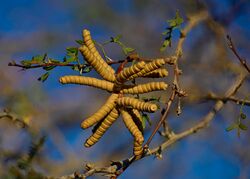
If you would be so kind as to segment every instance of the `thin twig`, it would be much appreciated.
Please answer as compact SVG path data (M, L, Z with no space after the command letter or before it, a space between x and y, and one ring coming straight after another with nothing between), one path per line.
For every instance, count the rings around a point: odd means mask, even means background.
M230 36L228 35L227 34L228 45L231 50L240 62L243 67L249 72L247 73L250 73L250 69L247 64L246 60L241 57L240 56L237 51L235 46Z
M213 94L210 94L200 99L205 100L220 100L224 102L230 101L235 102L235 103L240 105L244 104L246 106L250 106L250 100L244 99L240 99L233 96L229 97L225 97L217 96Z

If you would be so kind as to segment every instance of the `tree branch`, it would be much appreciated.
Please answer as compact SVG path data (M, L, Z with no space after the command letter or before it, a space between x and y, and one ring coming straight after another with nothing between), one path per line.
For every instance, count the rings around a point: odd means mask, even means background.
M235 47L233 42L230 36L228 35L227 34L228 45L231 50L240 62L243 67L248 71L249 74L250 72L250 68L249 68L245 59L241 58L236 49L236 47Z

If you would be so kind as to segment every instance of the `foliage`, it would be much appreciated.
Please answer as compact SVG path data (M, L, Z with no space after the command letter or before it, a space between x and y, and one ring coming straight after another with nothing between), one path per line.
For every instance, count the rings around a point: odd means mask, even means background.
M174 18L169 20L167 20L168 26L164 32L163 31L162 35L165 36L162 46L160 49L160 51L165 51L167 47L171 47L172 37L173 30L180 28L181 25L184 21L182 17L180 16L179 11L176 11L176 14Z

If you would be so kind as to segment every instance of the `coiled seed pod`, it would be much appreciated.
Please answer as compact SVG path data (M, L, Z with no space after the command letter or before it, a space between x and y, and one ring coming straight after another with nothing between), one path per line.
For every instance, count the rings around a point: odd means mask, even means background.
M139 129L142 133L143 135L144 129L143 124L143 120L141 114L140 113L137 109L133 109L129 111L128 111L131 116L132 116L133 120L136 124Z
M117 100L117 104L121 106L132 106L132 107L141 111L154 112L157 110L157 105L152 103L142 101L134 98L128 97L121 97L123 98L118 98Z
M142 70L145 65L145 62L142 61L138 63L122 70L117 76L116 78L116 82L119 84L127 80L128 80L129 77L137 73Z
M85 129L93 125L103 119L115 106L115 101L117 100L118 96L118 94L112 94L108 99L104 105L95 113L90 117L86 119L81 123L81 127L84 129Z
M82 54L85 58L85 59L99 74L105 79L112 82L115 81L115 77L114 73L110 72L111 71L106 69L111 68L104 60L100 60L95 57L85 45L79 47L79 49Z
M120 110L123 118L123 120L126 126L130 132L134 137L137 142L141 144L143 143L144 139L144 138L141 132L136 125L133 120L130 114L126 111L122 109Z
M115 121L119 116L118 110L115 108L113 108L113 109L101 123L99 127L97 129L86 141L84 145L86 146L84 147L90 147L95 144L95 143L99 141L99 140L109 128Z
M136 94L147 93L153 91L162 90L166 90L168 86L169 85L164 82L152 82L148 83L135 86L131 88L123 89L122 88L121 93L128 94Z
M132 117L137 126L141 132L143 132L142 119L143 121L141 114L140 116L140 112L136 109L132 109L131 111L128 111L129 113ZM133 152L135 156L135 160L137 160L141 158L143 154L143 150L142 143L138 143L135 139L134 141Z
M135 156L135 160L137 160L141 158L143 154L143 149L142 144L138 143L135 139L134 141L133 152Z
M149 63L148 63L144 66L143 70L142 70L136 74L132 75L129 79L129 80L139 77L141 77L147 73L148 73L159 68L165 64L165 60L163 59L157 59L153 61Z
M105 67L107 71L111 73L115 73L114 69L108 65L105 61L101 56L97 50L91 36L90 31L89 31L86 29L84 29L82 34L83 36L84 42L85 44L93 55L101 62L99 63L104 63L106 64Z
M113 90L114 84L110 82L103 80L101 80L94 78L82 76L74 76L68 75L70 76L64 76L59 78L60 83L65 84L76 84L92 86L98 88L106 90L110 92L114 91Z
M161 69L157 69L143 75L143 77L150 78L162 78L168 76L168 71L164 68L159 68Z

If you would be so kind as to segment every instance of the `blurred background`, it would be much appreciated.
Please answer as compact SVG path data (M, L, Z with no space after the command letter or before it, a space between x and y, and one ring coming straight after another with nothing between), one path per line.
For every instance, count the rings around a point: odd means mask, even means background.
M44 83L37 81L38 77L45 72L41 69L24 70L14 67L8 67L8 62L14 60L18 62L25 59L29 59L33 56L46 53L56 59L63 59L66 47L77 46L76 40L81 39L81 31L85 28L90 30L94 39L99 42L104 42L117 35L122 35L122 41L127 45L135 49L143 57L152 58L170 55L174 51L179 35L178 31L174 32L172 46L163 53L159 50L164 39L161 33L167 28L167 20L173 18L177 9L184 20L184 28L189 16L205 9L209 12L213 21L203 22L194 28L187 37L184 46L184 55L180 62L180 67L183 72L181 79L181 85L190 95L182 101L183 111L179 118L175 112L175 103L168 120L171 126L175 132L180 132L192 126L204 116L213 105L214 101L205 101L201 102L200 97L212 92L221 96L233 82L236 75L242 70L238 61L227 47L226 34L231 36L241 56L250 60L250 0L223 0L219 1L211 0L197 1L175 0L177 1L163 0L159 1L155 0L110 0L98 1L74 0L76 1L63 0L11 1L1 0L0 13L1 20L0 27L0 114L11 114L14 118L0 117L0 178L14 178L23 174L19 169L29 167L45 176L60 176L70 174L76 171L82 171L85 162L94 162L100 166L109 165L110 160L120 160L132 155L132 137L119 119L96 145L90 148L84 148L83 143L91 133L91 129L83 131L80 127L81 121L95 112L104 103L108 96L106 92L86 86L70 85L62 85L58 82L59 76L79 73L65 67L57 67ZM120 178L190 178L195 179L204 178L250 178L250 155L249 130L242 132L239 139L236 131L226 132L225 129L237 119L240 113L240 105L228 102L212 122L210 127L184 139L167 149L163 154L163 159L159 160L153 157L148 157L133 164ZM115 60L121 60L126 57L118 46L112 44L105 46L108 56ZM149 136L160 117L160 112L151 115L152 126L147 125L145 132L145 139ZM244 99L249 95L250 83L249 78L239 91L237 96ZM247 117L245 124L250 127L250 108L244 105L243 110ZM155 93L164 101L168 100L169 91ZM155 136L152 147L163 141L163 137ZM167 67L170 73L167 81L172 81L171 68ZM95 72L90 72L88 76L99 77ZM32 152L36 152L33 159L28 158ZM31 159L30 166L24 166Z

